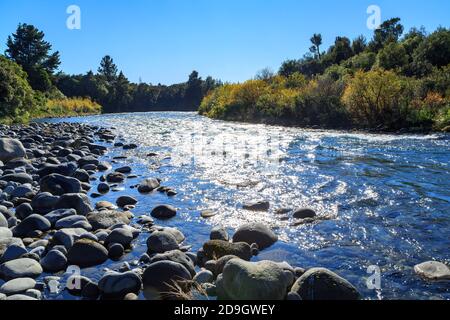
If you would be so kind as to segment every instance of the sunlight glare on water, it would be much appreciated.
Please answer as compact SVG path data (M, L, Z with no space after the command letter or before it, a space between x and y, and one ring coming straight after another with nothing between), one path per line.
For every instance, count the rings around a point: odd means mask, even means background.
M212 225L219 225L233 229L246 222L259 221L271 226L280 238L280 243L262 252L259 259L286 260L294 265L306 267L319 266L328 267L346 277L368 296L376 299L380 295L365 289L366 268L370 265L379 265L383 273L383 298L450 298L448 286L424 283L414 275L413 266L427 260L449 262L450 234L450 141L449 135L402 135L354 133L281 127L216 121L190 113L163 112L107 115L68 119L90 124L113 127L116 134L127 143L135 143L140 147L131 151L114 151L113 155L129 155L129 163L139 167L139 175L161 177L165 184L177 190L178 195L169 202L178 207L182 218L178 225L188 238L202 237L198 231L207 235ZM310 207L316 210L319 216L329 218L316 223L293 226L293 217L275 214L276 209ZM259 200L270 201L271 207L268 212L250 212L242 209L242 204ZM207 208L219 213L209 220L202 219L199 213ZM156 200L149 199L141 205L148 207L156 204ZM150 151L159 155L156 159L147 157Z

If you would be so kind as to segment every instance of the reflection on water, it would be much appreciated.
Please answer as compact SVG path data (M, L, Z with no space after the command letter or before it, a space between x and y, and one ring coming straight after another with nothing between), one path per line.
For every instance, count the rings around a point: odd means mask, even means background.
M136 215L147 214L153 206L159 203L171 203L179 208L181 216L166 224L178 227L186 234L188 243L197 248L207 239L211 225L223 225L231 230L248 221L261 221L274 228L282 241L261 253L258 259L286 260L294 265L304 267L325 266L341 274L355 284L367 298L377 298L379 293L383 298L450 298L449 284L423 282L415 276L412 267L417 263L434 259L449 263L450 203L450 139L448 135L382 135L308 130L260 125L242 124L210 120L192 113L144 113L136 114L105 115L65 120L113 127L122 140L138 144L140 148L130 151L115 149L108 157L125 154L130 157L123 163L132 164L139 175L161 177L166 185L178 190L178 196L171 199L157 195L147 197L138 204ZM278 208L296 208L313 207L319 214L333 218L318 223L293 227L291 219L273 213ZM365 287L366 270L369 265L378 265L382 272L382 293L369 290ZM243 203L256 200L269 200L272 208L269 212L249 212L241 209ZM218 214L209 220L203 220L198 213L205 209L215 210ZM158 157L147 157L149 152L156 152ZM108 196L113 200L118 194ZM125 192L132 193L128 187Z

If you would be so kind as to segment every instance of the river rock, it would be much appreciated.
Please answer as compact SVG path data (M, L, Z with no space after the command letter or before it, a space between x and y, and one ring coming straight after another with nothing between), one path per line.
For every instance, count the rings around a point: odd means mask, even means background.
M244 242L240 242L232 243L226 241L218 240L210 240L203 245L203 249L205 254L207 258L212 259L218 259L224 256L229 255L234 255L242 259L246 260L250 260L252 256L252 251L250 245Z
M21 244L15 244L8 246L3 255L1 255L0 254L1 258L0 262L2 263L20 258L20 257L28 252Z
M16 207L16 211L15 212L17 217L22 220L33 214L33 210L32 206L28 203L23 203Z
M103 161L101 162L97 165L97 169L100 171L107 171L111 169L113 167L107 162Z
M67 217L66 217L59 220L55 223L55 228L57 229L72 228L81 228L86 230L89 231L93 228L92 227L87 220L86 216L72 215Z
M125 179L125 175L121 173L117 172L111 172L113 173L109 173L106 177L106 181L110 183L122 183Z
M124 246L119 243L113 243L108 246L108 257L114 260L120 259L123 255L125 251Z
M142 181L141 181L138 187L138 192L143 193L149 193L156 189L160 186L160 183L158 179L154 178L148 178Z
M194 262L189 257L187 254L179 250L172 250L166 252L157 254L151 257L150 259L150 263L152 263L160 261L167 261L165 260L176 262L182 264L190 273L192 277L196 274L195 269Z
M138 293L141 289L142 285L142 281L139 275L131 271L123 273L108 272L102 277L98 284L98 286L103 295L107 296L116 297L122 297L129 293Z
M22 144L19 140L8 138L0 138L0 161L5 162L5 163L13 159L18 158L25 158L26 156L26 151Z
M288 288L293 282L294 278L292 273L284 271L279 265L271 261L249 262L239 259L232 259L226 263L223 272L216 281L218 298L224 300L283 300L287 294Z
M246 203L243 205L243 209L251 211L268 211L270 207L270 203L267 201L257 201L259 202L254 202Z
M54 210L43 216L47 219L48 219L53 226L57 223L56 222L67 217L74 216L77 214L76 210L74 209L56 209L58 210Z
M12 235L12 231L9 228L5 227L0 227L0 239L5 238L10 238L14 235Z
M233 242L245 242L251 245L251 244L256 243L261 250L271 246L273 244L278 240L278 237L266 226L261 223L250 223L242 226L237 230L233 236Z
M37 173L41 178L47 176L51 174L59 174L63 176L67 176L68 177L73 175L77 169L77 165L76 164L72 162L67 162L69 163L57 164L51 164L47 163L42 166L37 172Z
M12 174L8 174L0 177L0 181L1 180L9 182L15 182L23 184L30 183L34 182L33 181L33 178L29 175L26 173L14 173Z
M34 212L38 214L46 214L50 212L54 209L57 202L58 202L59 198L58 196L54 196L51 194L47 192L42 192L44 193L38 193L33 199L31 203Z
M90 202L88 197L84 194L80 193L75 193L71 194L65 194L61 196L55 206L55 209L75 209L78 215L86 216L86 215L94 210Z
M106 245L116 243L122 244L121 245L126 248L130 247L131 243L133 239L133 235L131 231L131 230L124 228L119 228L112 230L107 237L106 236L105 243Z
M18 278L9 281L3 284L0 288L0 292L9 296L9 295L20 294L25 292L29 289L33 289L36 285L36 281L34 279L30 278Z
M175 216L177 212L175 208L169 205L161 205L154 208L151 213L151 216L158 219L169 219Z
M143 283L144 287L150 287L155 289L161 292L169 292L173 291L173 285L180 282L184 281L188 281L192 279L191 275L189 272L182 264L171 261L164 260L153 263L148 266L144 272L143 277Z
M37 278L43 271L41 265L36 261L32 259L28 258L21 258L6 262L0 265L0 273L4 279L9 280L20 278L27 278L25 277L33 278Z
M40 180L39 185L40 183L41 192L48 192L54 195L62 195L68 193L81 193L81 184L79 180L75 178L63 176L58 174L51 174L44 177Z
M100 194L105 194L109 192L110 190L110 188L108 184L103 182L99 184L97 188L98 192L102 193Z
M32 232L36 230L43 231L43 232L47 231L51 228L51 224L49 220L42 216L37 214L32 214L22 221L19 225L14 228L13 233L15 237L26 237Z
M116 201L117 206L120 208L124 208L125 206L134 205L138 202L136 199L130 196L120 196Z
M8 228L8 222L7 220L1 212L0 215L0 227L4 228Z
M59 250L58 250L52 249L54 250L50 250L40 262L42 267L43 267L44 271L49 272L56 272L64 270L67 264L67 259L65 255Z
M426 279L433 280L450 280L450 268L446 265L440 262L436 261L428 261L423 263L415 265L414 270L418 275Z
M0 236L0 257L5 253L8 248L9 247L13 245L19 245L17 246L25 247L22 240L19 238L10 237L6 238L1 238Z
M170 233L166 231L156 231L151 234L147 240L147 248L149 253L164 253L164 252L178 249L179 247L178 243L175 237Z
M304 273L293 285L291 291L299 294L303 300L360 300L360 295L356 288L348 281L329 270L324 268L311 268Z
M211 283L214 281L214 273L208 270L202 270L196 274L193 279L194 282L198 284Z
M67 258L69 263L83 268L88 267L94 266L104 263L108 258L108 252L106 248L100 244L94 241L86 239L82 239L75 242L68 252Z
M122 223L129 224L130 221L127 215L123 212L116 211L112 210L103 210L98 212L93 212L88 214L87 218L89 222L92 226L94 230L103 229L107 229L117 224Z
M316 217L317 214L316 213L313 209L309 208L302 208L297 210L293 213L293 217L297 219L301 219L312 218Z
M160 231L165 231L173 235L178 243L180 244L185 240L185 236L184 235L179 229L170 227L165 227Z
M34 195L33 188L32 190L31 185L24 184L15 188L13 192L11 194L11 198L32 198Z
M224 228L220 227L217 226L212 229L210 235L210 240L220 240L227 241L229 240L229 236L227 231Z
M117 172L125 174L131 173L132 169L130 166L122 166L124 167L120 167L116 169L115 168L115 172Z

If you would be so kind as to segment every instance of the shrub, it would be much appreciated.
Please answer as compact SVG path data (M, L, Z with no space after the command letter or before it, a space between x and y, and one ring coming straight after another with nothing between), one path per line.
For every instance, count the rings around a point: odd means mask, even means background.
M358 71L355 75L349 82L342 99L350 115L355 122L361 126L366 127L372 127L385 126L389 128L397 127L403 116L404 99L407 99L408 91L402 78L391 71L387 71L380 69L376 70L367 72Z
M94 114L98 114L102 112L102 107L98 104L87 98L65 98L63 99L50 99L43 107L39 108L34 112L33 116L38 118L47 117L74 116Z
M0 55L0 120L3 122L24 122L28 120L29 114L35 107L37 99L31 87L27 81L27 76L20 66Z

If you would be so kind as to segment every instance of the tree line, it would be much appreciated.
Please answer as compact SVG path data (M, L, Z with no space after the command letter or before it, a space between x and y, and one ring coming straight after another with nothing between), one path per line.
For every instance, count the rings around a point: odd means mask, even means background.
M6 43L7 47L4 55L0 55L0 121L7 122L17 122L26 121L33 117L48 116L82 114L105 112L124 112L170 110L186 111L191 110L197 110L203 98L207 93L222 84L210 76L202 80L197 71L193 71L189 76L186 82L168 86L159 84L135 83L131 82L117 66L109 55L103 57L96 72L90 71L85 74L71 75L57 71L61 62L59 51L52 51L52 45L46 41L44 32L29 24L19 24L15 33L9 36Z
M200 109L200 113L211 117L232 120L294 125L340 128L362 128L386 130L396 130L405 129L422 131L433 130L450 131L450 30L442 26L430 34L423 28L413 28L405 33L399 18L393 18L382 23L369 42L363 35L351 40L340 35L326 51L322 50L322 34L314 34L311 38L311 48L302 58L284 61L276 74L268 69L261 70L254 79L239 84L226 84L216 89L203 99Z

